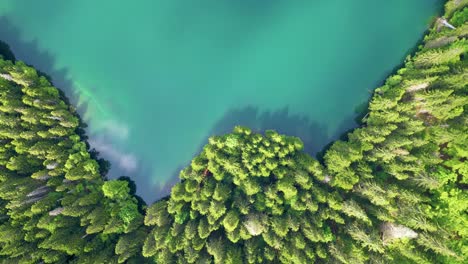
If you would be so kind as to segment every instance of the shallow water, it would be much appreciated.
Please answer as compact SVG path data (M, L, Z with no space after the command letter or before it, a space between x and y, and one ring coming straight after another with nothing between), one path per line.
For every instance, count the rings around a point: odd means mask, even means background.
M346 130L354 126L355 109L365 103L373 89L397 66L418 42L431 19L441 7L441 0L249 0L141 0L137 1L83 0L68 1L58 0L29 1L25 0L1 0L0 5L0 39L10 44L17 57L47 73L79 107L80 113L89 126L90 143L112 162L110 177L129 176L136 181L138 194L149 202L167 194L178 173L204 145L210 135L228 132L237 124L247 125L257 130L274 128L281 132L301 137L308 152L314 154Z

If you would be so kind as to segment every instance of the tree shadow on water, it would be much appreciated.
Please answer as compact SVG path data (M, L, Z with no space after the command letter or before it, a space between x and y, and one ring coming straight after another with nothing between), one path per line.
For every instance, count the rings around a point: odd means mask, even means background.
M72 82L68 77L68 69L62 69L58 70L54 68L56 60L52 54L45 50L41 50L37 40L28 41L24 41L18 28L11 23L7 17L3 16L0 19L0 38L3 43L1 51L5 52L5 58L10 59L16 59L24 61L26 64L31 65L38 70L40 74L46 77L57 87L65 91L68 96L72 95L74 92L72 88ZM8 48L4 46L10 46Z
M151 204L156 201L166 198L170 193L173 186L180 181L179 176L181 170L185 168L188 164L183 165L178 167L170 176L166 181L162 182L153 183L151 180L154 170L153 164L148 160L140 159L141 166L138 171L131 173L131 179L138 183L136 190L136 194L142 198L147 204Z
M90 132L85 130L89 126L83 121L82 116L89 108L89 103L85 101L78 106L79 98L78 90L73 86L73 80L69 78L69 70L66 68L56 69L56 58L49 52L45 49L41 50L37 39L30 41L26 41L22 38L20 30L10 22L6 16L0 16L0 53L5 59L14 61L19 60L36 69L39 75L46 77L54 86L58 88L62 98L67 104L72 105L72 109L76 109L81 122L77 132L87 144L88 148L90 147L87 141Z
M327 124L320 124L312 120L308 116L297 114L292 114L287 107L274 111L261 111L258 107L250 106L240 109L233 109L227 112L221 120L217 122L207 137L214 135L220 135L232 132L232 129L237 125L247 126L255 132L262 133L266 130L271 129L288 136L295 136L300 138L304 144L304 151L320 161L327 149L337 140L347 140L347 134L361 124L357 121L361 115L365 114L369 103L365 102L355 107L357 108L344 118L333 131L328 131ZM200 146L200 152L203 146Z
M287 107L274 111L261 111L258 107L252 106L248 106L243 108L238 108L227 111L221 119L215 123L210 132L203 137L203 141L200 143L195 155L199 154L207 143L209 137L231 133L234 127L239 125L251 128L254 132L263 133L268 129L272 129L282 134L299 137L304 143L304 148L307 153L314 155L324 147L328 141L326 127L317 123L311 121L308 117L297 114L292 114ZM147 201L163 198L170 194L171 189L176 183L180 181L179 175L181 170L190 165L190 160L184 164L180 164L173 172L170 176L168 180L155 186L143 186L138 190L141 196ZM150 169L145 172L151 173Z
M226 112L223 118L216 123L207 137L214 135L219 135L232 132L233 128L238 125L249 127L255 132L262 133L266 130L272 129L281 134L298 137L304 142L304 151L312 155L314 155L321 150L328 140L327 132L327 128L324 124L320 124L303 115L291 113L287 107L274 111L263 111L254 106L247 106L247 107L236 109L232 109Z
M8 44L0 40L0 55L6 60L15 61L16 59Z
M0 53L5 59L13 61L20 60L36 69L39 75L46 77L54 86L58 88L62 98L66 103L71 105L72 109L76 109L80 122L77 132L85 143L95 159L102 160L98 153L89 145L88 136L92 136L87 128L88 126L83 120L80 115L86 112L89 106L88 102L80 102L79 108L77 105L79 95L76 88L74 90L73 82L69 77L69 72L67 68L55 69L56 59L49 51L40 49L38 40L26 41L22 39L20 30L11 23L7 17L1 15L0 20ZM110 178L116 178L116 175L123 175L119 173Z
M238 125L246 126L259 133L264 133L265 130L272 129L282 134L299 137L304 143L304 151L313 156L319 155L335 140L340 138L344 139L345 134L355 128L356 124L354 120L356 113L354 113L344 119L329 136L325 125L321 125L307 117L303 115L291 113L287 107L274 111L261 111L258 107L252 106L229 110L225 114L219 121L215 123L209 133L203 137L203 139L193 156L198 155L206 144L210 136L220 135L231 133L234 127ZM150 160L140 160L141 167L137 171L131 174L133 180L138 183L137 191L137 195L141 196L149 205L158 200L167 198L170 193L173 186L180 181L179 175L181 170L190 165L190 160L177 166L170 175L168 179L163 182L159 182L155 184L150 181L154 168ZM115 171L113 175L119 175Z
M69 78L69 71L67 68L55 69L56 58L49 52L45 49L41 50L37 39L30 41L24 41L18 28L12 24L8 18L4 16L0 16L0 54L4 56L5 59L14 61L19 59L37 70L39 74L47 78L53 85L59 89L63 99L68 104L71 102L75 109L77 109L80 114L84 114L88 108L88 102L81 102L78 108L79 94L76 88L74 90L73 80ZM83 128L88 126L82 122ZM84 137L84 132L79 134Z

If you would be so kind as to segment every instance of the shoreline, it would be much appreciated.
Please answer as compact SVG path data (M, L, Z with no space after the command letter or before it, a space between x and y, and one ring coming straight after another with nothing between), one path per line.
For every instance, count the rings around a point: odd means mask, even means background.
M315 155L309 154L311 157L317 160L323 165L323 157L334 143L338 140L347 141L348 139L348 134L357 129L365 126L365 122L363 122L361 118L369 114L369 104L373 97L376 89L384 85L388 78L394 75L405 65L406 61L409 56L414 56L421 47L424 42L425 37L430 31L436 22L438 17L443 14L444 8L444 4L441 4L437 14L433 16L427 28L423 33L414 46L409 49L409 53L405 55L405 56L401 63L392 68L379 83L375 88L368 89L369 93L368 99L356 107L357 109L361 105L366 106L360 111L355 111L355 117L353 121L355 125L339 134L335 139L331 139L323 148L317 151ZM87 125L76 110L76 106L70 103L70 100L63 89L54 85L53 78L45 73L38 70L33 66L35 65L25 64L36 69L40 75L45 76L49 82L57 88L63 100L70 106L72 111L76 114L79 119L80 123L77 133L87 145L88 151L91 155L93 159L97 161L103 169L103 179L110 180L107 174L112 163L104 157L99 157L99 152L90 145L86 131ZM13 52L12 52L9 44L0 39L0 55L16 60ZM150 205L170 197L170 191L168 194L149 203L144 200L139 196L135 194L134 196L139 200L145 201L145 205ZM124 177L131 179L131 175L125 175L113 178L117 179ZM266 131L257 131L262 135ZM219 136L217 135L209 135L212 136ZM138 189L137 184L135 189ZM195 155L192 159L196 157Z

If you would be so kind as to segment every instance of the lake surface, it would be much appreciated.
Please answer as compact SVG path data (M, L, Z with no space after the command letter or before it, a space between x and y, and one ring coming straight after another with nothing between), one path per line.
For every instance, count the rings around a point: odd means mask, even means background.
M440 9L442 1L436 0L152 0L127 1L103 0L44 0L40 1L2 0L0 4L0 39L9 44L17 58L35 66L52 77L54 84L65 91L88 124L91 145L99 150L102 156L112 162L111 178L127 175L136 181L138 194L149 203L168 193L181 168L185 167L212 135L229 132L236 124L247 125L258 131L274 128L280 132L301 137L309 153L314 154L355 124L356 109L366 103L371 91L398 65L420 40L431 19Z

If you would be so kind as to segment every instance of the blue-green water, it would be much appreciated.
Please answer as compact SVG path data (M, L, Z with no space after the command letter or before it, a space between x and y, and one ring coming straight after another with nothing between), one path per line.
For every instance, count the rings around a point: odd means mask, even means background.
M200 0L141 0L137 1L83 0L68 1L58 0L1 0L0 5L0 39L10 44L17 57L49 74L57 85L77 104L84 119L89 125L90 143L112 162L111 178L127 174L137 182L137 193L149 202L165 194L179 172L203 146L210 135L228 132L237 124L247 125L258 130L274 128L283 133L299 136L305 141L307 152L315 153L346 130L354 126L355 109L366 102L372 90L400 63L422 36L431 18L440 9L442 1L436 0Z

